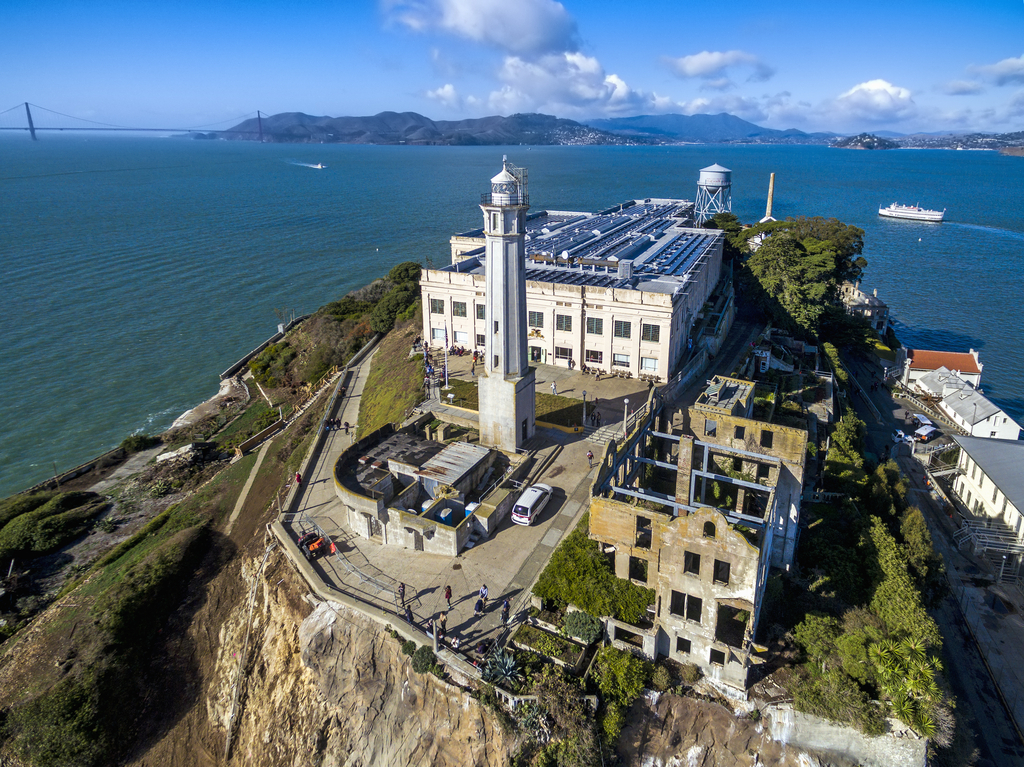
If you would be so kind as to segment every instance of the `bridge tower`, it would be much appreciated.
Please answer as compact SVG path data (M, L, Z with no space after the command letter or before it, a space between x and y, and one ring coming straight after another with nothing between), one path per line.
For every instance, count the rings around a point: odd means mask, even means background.
M25 102L25 106L27 117L30 134L33 141L37 140L37 138L33 121L28 102Z
M731 212L731 170L715 164L700 171L695 209L697 224L701 225L716 214L724 212Z
M527 319L525 273L525 232L526 212L529 206L526 170L513 165L504 158L502 171L491 179L491 192L482 196L480 205L484 218L486 272L485 281L486 292L485 303L486 340L483 372L479 379L479 419L481 444L513 452L535 434L535 372L528 366L527 347Z

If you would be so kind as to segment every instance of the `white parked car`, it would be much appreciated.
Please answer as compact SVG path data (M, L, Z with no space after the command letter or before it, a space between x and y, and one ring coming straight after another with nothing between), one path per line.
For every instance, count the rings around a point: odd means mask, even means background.
M891 441L896 444L906 443L907 444L911 444L915 441L912 435L906 435L902 430L896 429L892 435Z
M521 525L531 525L536 518L544 508L553 494L553 488L545 484L535 484L526 490L521 496L513 508L511 517L513 523Z

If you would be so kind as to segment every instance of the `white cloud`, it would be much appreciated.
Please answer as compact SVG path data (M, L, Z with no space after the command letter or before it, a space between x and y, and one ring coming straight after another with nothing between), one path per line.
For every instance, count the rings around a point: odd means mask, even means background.
M633 90L620 76L607 73L597 59L580 53L567 51L530 60L515 56L507 57L497 75L504 86L491 94L489 101L492 107L506 114L512 111L544 111L567 117L601 114L616 114L649 106L652 100L650 96Z
M984 87L979 83L973 81L961 80L952 80L943 85L942 92L948 95L952 95L956 96L963 95L972 95L980 93L984 91Z
M839 96L831 104L832 111L848 121L862 121L872 123L891 123L911 117L918 111L909 90L892 84L882 79L875 79L857 85Z
M429 98L436 101L449 108L458 108L462 106L463 100L459 95L454 87L450 82L434 90L428 90L425 95Z
M513 54L541 54L577 49L577 24L562 4L553 0L439 0L381 0L387 19L418 32L424 32L435 29Z
M969 67L968 70L1000 86L1012 84L1024 84L1024 55L1017 58L1006 58L992 65L974 66Z
M774 76L774 70L755 55L739 50L721 52L703 51L699 53L677 58L664 57L663 62L680 78L699 78L705 80L705 87L716 89L732 87L733 83L726 73L740 68L751 70L747 78L747 82L763 82Z

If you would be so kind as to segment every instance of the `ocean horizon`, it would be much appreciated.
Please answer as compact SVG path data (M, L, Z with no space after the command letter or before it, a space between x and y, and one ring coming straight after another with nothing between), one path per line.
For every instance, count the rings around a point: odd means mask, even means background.
M648 197L695 198L699 169L717 162L733 170L733 211L746 223L764 216L769 173L777 173L773 216L829 216L865 229L865 287L889 304L900 340L911 347L981 352L984 392L1019 421L1024 421L1024 387L1021 383L1024 291L1024 201L1008 191L1024 188L1024 158L981 152L930 150L854 151L805 146L705 145L650 147L437 147L284 144L48 133L35 143L20 135L0 137L0 185L5 203L0 228L8 316L7 343L0 365L5 397L0 399L0 495L16 492L107 451L133 432L159 433L189 409L217 393L219 373L275 332L281 317L309 313L409 260L439 266L449 262L451 235L481 226L478 201L505 156L529 171L532 209L598 211L625 200ZM877 209L894 201L948 210L944 224L880 220Z

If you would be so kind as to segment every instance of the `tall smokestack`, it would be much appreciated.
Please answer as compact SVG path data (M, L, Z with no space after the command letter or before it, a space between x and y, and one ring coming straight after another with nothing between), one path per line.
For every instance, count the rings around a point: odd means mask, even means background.
M771 172L770 177L766 211L765 218L771 218L772 214L773 201L775 178L775 173Z

